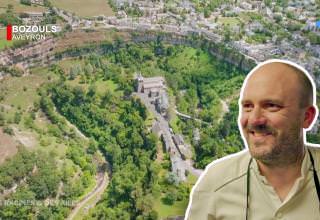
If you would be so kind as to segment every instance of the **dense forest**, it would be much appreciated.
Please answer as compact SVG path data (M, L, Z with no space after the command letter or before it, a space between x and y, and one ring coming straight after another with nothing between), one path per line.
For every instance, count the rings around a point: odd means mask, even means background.
M85 219L159 219L159 214L155 202L159 197L164 204L173 205L179 201L187 201L191 186L186 183L178 181L175 174L171 173L169 156L165 152L162 161L157 161L157 145L162 144L150 130L148 120L150 116L140 100L131 95L135 88L134 75L141 72L143 76L165 76L172 109L176 106L177 110L196 118L203 122L178 118L172 111L169 115L170 125L176 133L182 133L188 143L193 146L195 166L202 168L214 159L243 149L237 126L237 104L238 94L244 75L239 69L214 58L204 49L164 44L160 41L155 42L138 44L118 42L109 44L103 56L92 53L81 55L65 67L57 63L47 68L50 74L57 76L57 80L52 81L38 89L39 100L33 104L32 111L24 122L27 128L42 133L34 122L36 113L43 112L51 123L47 132L54 136L67 146L66 158L58 158L54 152L27 151L22 148L16 156L2 165L0 171L0 187L2 191L11 187L18 182L18 189L7 198L12 200L23 199L43 202L51 198L58 198L62 201L74 201L86 192L97 172L98 166L95 160L97 153L101 152L110 165L110 182L102 199ZM0 217L4 219L17 219L22 216L34 215L39 219L62 219L69 215L71 206L63 204L21 207L18 203L0 207ZM66 119L77 127L90 141L86 144L76 136L74 130L69 129ZM201 141L194 142L193 137L195 128L200 130ZM82 49L72 49L74 53ZM17 122L20 113L16 113ZM41 142L45 148L46 142Z
M237 125L237 102L240 88L245 75L236 67L216 59L212 56L204 49L198 49L182 46L165 45L160 41L148 44L128 44L124 47L117 48L117 53L107 55L109 63L109 67L108 74L112 74L115 69L122 68L127 70L130 78L134 72L140 72L145 76L151 76L160 75L164 76L168 85L170 94L172 94L173 100L179 111L200 119L210 124L210 126L204 123L200 124L195 121L186 121L175 118L172 119L171 124L173 128L176 132L180 132L187 137L190 143L195 145L195 159L197 167L203 168L214 159L236 152L242 149L243 147ZM199 127L202 138L198 144L192 143L193 130ZM229 107L229 111L223 109L222 102L225 102Z
M187 200L190 188L184 184L177 182L176 177L168 172L163 176L159 176L159 170L164 168L167 170L170 166L169 157L161 164L154 162L156 155L156 136L148 132L145 125L147 117L146 109L137 98L132 98L131 94L134 89L134 82L131 70L125 70L126 66L121 70L118 60L134 60L134 57L130 57L125 54L125 49L111 57L107 55L104 59L94 55L89 56L87 64L83 70L79 66L71 68L66 77L73 79L79 78L84 82L90 81L91 85L85 90L79 86L71 87L65 84L54 85L50 87L48 95L60 112L64 116L88 136L97 140L98 146L112 166L112 178L104 198L92 213L92 218L125 219L157 219L157 213L153 208L153 200L163 193L163 200L167 205L183 199ZM109 89L102 94L93 83L100 80L110 80L118 85L118 89L113 91ZM61 69L57 68L53 71L61 73ZM143 49L137 51L141 53Z
M50 89L51 98L60 112L88 136L93 138L98 141L98 146L105 154L112 167L112 180L109 186L105 202L110 209L96 215L99 219L101 214L111 219L119 218L119 214L124 219L135 219L139 216L144 218L155 219L150 202L147 199L152 190L153 183L157 181L156 168L152 162L155 156L155 142L154 137L145 133L144 124L146 117L145 107L137 100L127 97L127 99L120 99L110 92L108 92L102 96L98 96L94 88L90 88L88 92L85 92L78 87L71 89L64 85L53 85ZM124 210L128 210L127 214ZM91 149L93 151L98 149Z
M200 124L192 120L186 121L173 117L171 124L174 129L184 134L192 142L193 129L197 127L201 130L201 141L195 145L195 155L196 165L202 168L214 159L238 151L242 148L236 123L237 113L237 94L244 76L237 68L217 60L204 50L180 46L166 45L159 41L153 43L137 44L116 44L109 47L109 51L103 57L92 54L85 58L85 65L74 65L69 72L64 72L56 66L54 71L60 73L63 79L75 80L79 79L81 83L87 83L91 84L84 90L80 85L72 88L65 84L54 85L49 89L49 93L44 97L50 97L61 114L88 136L94 138L112 166L112 179L104 198L91 214L91 218L99 218L108 216L108 218L140 219L155 219L157 214L153 209L152 202L157 195L165 193L168 188L175 193L165 194L163 199L168 202L173 199L180 199L188 195L188 189L182 184L178 187L172 187L167 182L174 182L171 177L162 178L157 175L160 169L157 163L152 162L156 156L156 140L154 136L146 132L145 122L147 115L145 107L136 99L130 95L134 90L134 74L140 72L145 76L152 76L161 75L165 77L170 95L178 110L207 122L207 124ZM100 80L111 80L119 86L116 91L108 90L101 94L93 83ZM230 102L230 111L223 114L221 100ZM175 198L168 196L173 194Z
M135 90L135 75L140 73L144 76L164 76L170 98L169 123L174 132L183 134L187 143L192 145L194 153L193 157L196 168L203 168L213 160L242 149L243 145L237 126L239 90L245 75L241 70L236 67L216 59L203 49L184 46L168 45L160 41L136 44L119 42L107 44L104 54L100 55L92 53L81 55L75 59L51 65L47 70L49 74L48 79L56 78L41 86L37 91L38 99L26 114L19 110L8 120L0 112L0 121L6 133L14 135L10 123L19 124L40 134L42 149L30 151L21 146L17 154L0 166L0 193L5 193L10 189L15 189L6 196L6 204L0 204L0 219L27 219L31 216L35 216L39 219L63 219L68 216L75 201L85 194L102 164L96 159L99 152L111 166L109 170L110 182L100 201L88 214L84 219L157 219L164 215L157 207L157 201L170 206L182 201L188 201L191 185L187 182L179 182L175 174L170 171L171 167L169 155L164 152L162 160L158 159L160 141L150 130L150 114L138 98L132 95ZM49 143L43 137L49 134L66 146L65 156L58 156L57 152L45 150ZM50 123L44 132L35 122L36 115L43 112ZM77 136L75 130L69 127L68 121L79 129L90 140L86 143ZM198 120L182 119L173 113L173 108ZM308 134L309 141L318 142L319 134ZM200 132L200 140L196 141L194 137L195 129ZM72 53L78 53L82 48L72 49ZM50 201L57 201L52 204L45 204Z
M83 176L75 183L71 178L75 168L65 164L59 168L56 163L55 156L51 154L47 154L43 152L31 152L21 148L18 153L0 168L1 183L2 190L18 184L17 190L3 201L0 207L0 217L3 219L28 219L32 216L37 216L38 219L47 219L51 218L56 219L64 219L67 215L74 199L83 193L85 185L88 184L89 179L88 175L92 175L93 172ZM63 193L59 192L60 186L59 188L60 183L63 183ZM61 200L54 200L58 195ZM46 205L49 200L53 201L47 205Z
M137 44L125 43L120 40L112 44L107 44L103 46L105 53L103 60L108 64L102 68L105 79L116 76L116 82L123 86L127 94L133 91L127 85L127 79L134 79L134 73L141 72L143 76L156 76L161 75L165 77L173 103L180 112L187 114L200 119L212 125L208 127L205 123L201 124L194 121L186 121L173 117L170 123L172 127L176 132L183 133L191 144L194 144L195 150L195 161L197 167L203 168L212 160L240 150L243 146L237 126L237 102L240 88L245 74L235 66L217 59L208 52L205 46L202 48L193 48L184 46L168 45L159 40L151 43ZM199 128L202 137L200 143L192 143L193 132L195 128ZM69 54L73 55L92 50L89 48L85 47L83 48L70 49ZM229 111L223 108L223 103L229 106ZM84 79L83 72L79 77Z
M94 159L95 155L87 152L87 144L75 136L75 131L67 126L65 119L56 112L53 103L43 98L33 104L27 112L24 112L19 105L18 110L20 111L14 113L13 118L4 117L4 111L1 107L2 126L4 124L4 131L10 135L14 134L12 127L13 124L35 132L39 135L40 148L32 150L28 149L24 146L19 146L17 154L0 165L0 219L29 219L33 216L37 216L38 219L64 219L68 214L74 203L85 191L87 187L91 184L96 172L98 165ZM50 144L46 138L50 136L58 142L66 145L66 153L65 157L61 158L57 150L48 148ZM41 128L35 123L36 115L42 112L47 114L49 120L47 128ZM46 89L43 87L38 92L41 97ZM25 86L24 90L28 90Z

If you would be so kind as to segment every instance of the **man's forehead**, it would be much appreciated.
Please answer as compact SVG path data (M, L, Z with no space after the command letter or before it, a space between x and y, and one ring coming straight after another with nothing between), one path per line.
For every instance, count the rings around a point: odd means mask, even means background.
M266 86L280 86L287 87L293 84L295 86L300 83L299 82L299 75L296 70L292 67L284 63L269 63L260 67L250 74L250 75L246 81L246 83L243 87L248 87L248 85L259 83L260 83L263 87L265 83ZM268 85L271 84L273 85Z
M295 69L288 65L283 63L268 63L255 70L249 77L244 85L243 91L243 95L242 99L250 96L258 96L262 95L266 98L280 98L279 95L283 98L283 95L296 95L296 92L299 91L300 86L299 77Z
M257 69L250 75L249 79L250 81L250 78L256 79L254 78L259 78L263 77L268 79L269 78L271 79L279 77L281 78L288 77L292 77L296 75L296 70L292 67L284 63L278 63L274 62L276 63L269 63L262 66L261 66Z

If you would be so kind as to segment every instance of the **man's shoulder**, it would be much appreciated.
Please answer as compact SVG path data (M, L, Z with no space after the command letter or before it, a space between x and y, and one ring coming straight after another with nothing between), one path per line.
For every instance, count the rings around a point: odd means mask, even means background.
M312 154L312 156L314 160L316 168L316 170L320 170L320 145L318 144L312 144L308 143L307 146L308 148Z
M250 159L250 155L247 149L242 151L235 154L229 155L220 159L214 161L209 164L206 168L204 172L199 179L195 188L196 191L205 191L203 192L215 191L239 178L240 178L246 174L248 165Z

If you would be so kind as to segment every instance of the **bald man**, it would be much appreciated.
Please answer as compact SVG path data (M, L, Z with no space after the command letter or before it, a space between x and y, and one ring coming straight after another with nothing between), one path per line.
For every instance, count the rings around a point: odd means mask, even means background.
M303 68L291 62L282 60L270 60L260 64L251 71L246 78L241 91L239 102L239 113L238 124L246 149L236 154L223 158L208 165L205 171L192 190L189 204L186 214L186 219L191 220L236 220L240 219L267 220L275 219L298 220L320 220L319 200L320 190L318 174L320 167L320 148L305 141L305 133L312 125L318 113L315 103L315 89L313 81Z

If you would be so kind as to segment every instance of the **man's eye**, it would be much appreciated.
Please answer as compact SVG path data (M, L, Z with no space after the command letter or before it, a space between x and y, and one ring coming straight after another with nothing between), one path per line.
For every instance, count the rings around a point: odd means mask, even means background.
M273 111L279 110L281 107L280 105L273 103L268 103L266 104L266 108L267 108Z
M253 105L248 103L244 104L242 106L245 112L246 111L250 111L253 107Z

